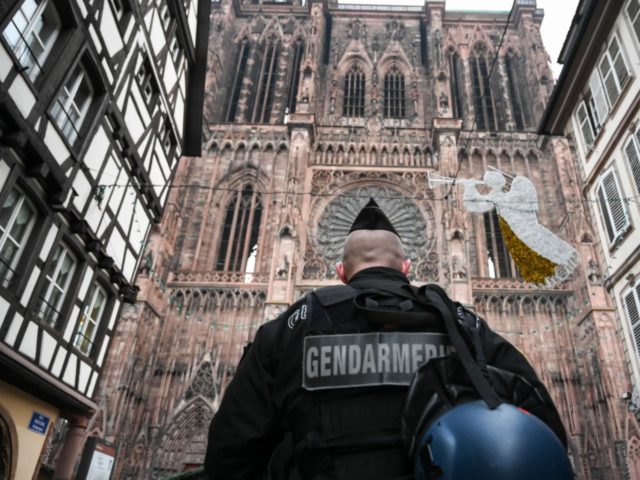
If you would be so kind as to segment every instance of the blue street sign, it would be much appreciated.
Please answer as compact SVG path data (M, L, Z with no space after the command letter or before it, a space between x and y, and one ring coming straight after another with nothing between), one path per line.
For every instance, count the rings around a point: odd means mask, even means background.
M37 412L33 412L31 419L28 426L28 429L41 434L45 434L50 420L49 417Z

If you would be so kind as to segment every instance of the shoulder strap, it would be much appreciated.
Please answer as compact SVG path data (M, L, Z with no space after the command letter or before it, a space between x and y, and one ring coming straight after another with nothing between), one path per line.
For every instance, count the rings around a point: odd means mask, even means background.
M456 313L455 304L451 301L442 288L436 285L431 284L422 286L418 290L422 297L427 299L428 303L437 309L442 317L447 332L456 350L458 356L473 385L482 399L486 402L490 409L495 409L503 402L483 374L481 368L474 359L468 347L461 334L454 317Z

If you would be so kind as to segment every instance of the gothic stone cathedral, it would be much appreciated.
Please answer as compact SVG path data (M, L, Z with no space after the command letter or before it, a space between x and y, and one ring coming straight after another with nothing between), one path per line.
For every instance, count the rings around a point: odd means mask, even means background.
M203 462L208 426L245 347L259 327L308 290L337 282L334 266L341 253L343 239L357 211L373 196L389 215L413 261L412 281L440 283L453 297L475 309L497 331L524 351L552 392L569 432L571 456L579 479L640 478L640 430L621 395L630 389L625 352L619 339L617 316L605 291L590 207L582 202L572 139L538 137L535 132L554 82L539 32L543 16L533 0L517 0L511 14L445 11L445 1L428 1L421 7L347 5L325 0L263 1L222 0L213 4L206 93L203 157L181 159L162 223L152 234L138 275L139 301L124 310L97 399L101 408L91 424L91 432L115 442L119 450L115 478L157 478L195 466ZM569 283L547 290L522 281L504 245L495 213L470 214L462 207L462 186L428 186L428 173L479 179L489 167L531 178L538 188L540 222L578 248L582 263Z

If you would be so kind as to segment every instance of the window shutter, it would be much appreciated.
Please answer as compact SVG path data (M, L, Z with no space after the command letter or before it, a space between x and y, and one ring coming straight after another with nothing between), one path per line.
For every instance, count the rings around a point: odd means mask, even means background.
M577 113L577 118L579 123L583 138L584 142L586 148L588 148L593 144L594 140L594 134L590 125L587 112L586 106L584 102L582 102L578 108Z
M595 69L591 76L589 84L597 117L596 121L599 128L603 124L609 110L609 107L602 84L597 71Z
M610 243L615 236L614 228L610 217L608 204L605 192L603 186L600 184L597 189L598 200L599 200L601 210L609 240Z
M640 355L640 308L638 300L638 290L640 290L640 285L637 285L635 294L633 290L631 290L625 295L624 300L625 305L629 322L632 332L636 349L636 353Z
M631 138L626 148L625 147L625 152L636 188L637 192L640 193L640 147L639 149L640 141L640 130L636 131L636 136Z
M612 59L615 75L616 75L619 89L621 90L624 85L629 77L628 70L624 58L623 54L616 36L611 39L608 50L611 59Z
M612 243L618 236L624 232L628 225L628 218L622 196L614 170L610 170L601 177L601 181L599 195L609 235L609 239Z
M616 80L610 60L607 51L604 55L601 60L598 68L604 84L606 94L610 105L613 105L618 97L619 93L619 89Z

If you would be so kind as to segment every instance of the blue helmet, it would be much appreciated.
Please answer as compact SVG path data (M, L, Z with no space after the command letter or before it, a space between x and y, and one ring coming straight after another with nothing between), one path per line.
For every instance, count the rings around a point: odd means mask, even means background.
M549 427L536 417L510 404L503 404L491 411L481 399L454 407L432 423L421 438L416 450L415 480L541 480L570 480L574 478L570 461L561 442Z

